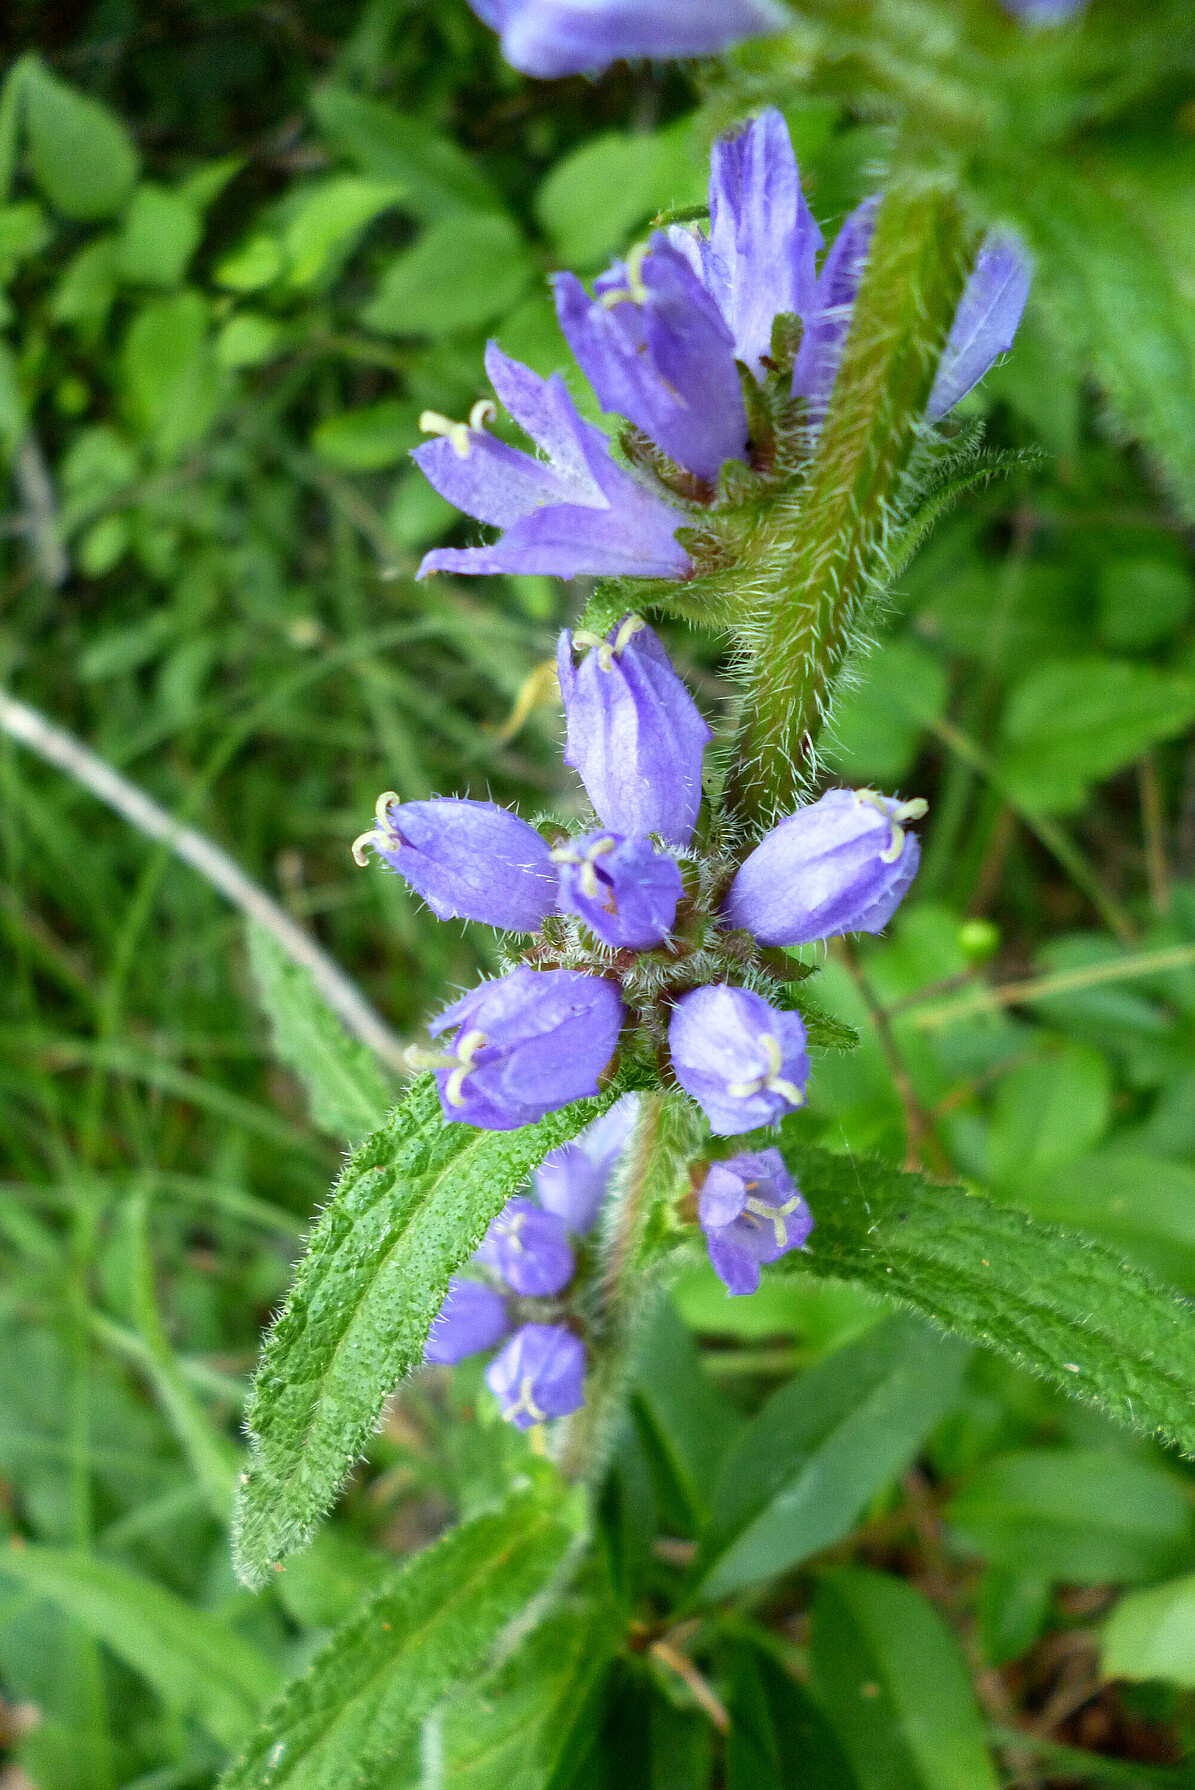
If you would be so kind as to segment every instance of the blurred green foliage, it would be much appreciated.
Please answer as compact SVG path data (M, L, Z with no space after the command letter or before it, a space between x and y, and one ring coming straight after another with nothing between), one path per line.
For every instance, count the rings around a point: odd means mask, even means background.
M117 0L79 16L25 0L0 21L0 454L0 678L230 852L327 945L401 1032L497 958L486 934L431 922L395 878L356 871L348 852L381 790L490 793L525 810L568 801L550 706L503 725L583 594L542 579L414 583L422 550L471 533L406 463L423 407L459 417L482 394L486 335L543 372L567 365L543 278L556 265L593 273L662 207L700 199L708 135L759 93L784 104L818 218L830 229L877 180L896 143L954 172L977 215L1015 220L1038 256L1038 282L1016 351L967 404L997 445L1041 450L1041 465L960 504L899 580L880 642L838 709L831 773L931 797L921 881L889 935L820 963L812 997L864 1037L857 1054L820 1053L798 1144L907 1160L1090 1237L1195 1297L1195 458L1195 28L1185 6L1093 0L1085 22L1054 32L1019 29L992 0L830 0L804 10L785 46L749 46L701 91L692 70L617 69L600 82L526 83L460 0L163 8ZM225 1527L249 1369L344 1144L370 1130L390 1088L206 883L8 740L0 738L0 1475L8 1560L0 1580L0 1675L13 1790L213 1785L267 1700L376 1592L415 1626L471 1562L523 1548L524 1578L476 1608L468 1647L450 1633L415 1698L403 1636L393 1642L396 1756L382 1772L356 1734L297 1782L468 1785L960 1790L995 1782L992 1754L1021 1783L1189 1784L1195 1659L1190 1465L841 1280L779 1274L737 1302L700 1266L682 1280L608 1473L598 1555L551 1618L479 1679L494 1636L566 1551L574 1523L469 1366L406 1381L327 1528L257 1597L234 1582ZM724 664L690 635L673 642L712 714L731 699ZM702 1683L731 1711L729 1739L710 1718ZM420 1551L455 1518L451 1555ZM472 1684L416 1726L462 1674Z

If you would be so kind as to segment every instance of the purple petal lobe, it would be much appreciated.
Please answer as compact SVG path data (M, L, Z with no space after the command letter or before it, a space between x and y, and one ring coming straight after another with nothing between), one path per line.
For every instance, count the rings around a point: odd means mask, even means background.
M424 1363L453 1365L470 1356L491 1348L508 1333L510 1326L505 1304L500 1295L489 1286L461 1275L453 1275L439 1313L433 1322L424 1354Z
M572 1332L562 1326L531 1324L523 1325L486 1371L486 1382L499 1403L504 1418L524 1431L550 1418L567 1415L584 1405L583 1385L585 1362L584 1346Z
M982 379L1002 354L1010 349L1024 311L1032 281L1032 269L1026 254L1014 238L1006 233L993 231L985 240L963 294L943 353L927 408L929 420L940 420Z
M807 398L812 416L819 419L830 399L850 326L855 300L868 257L879 199L869 197L847 216L820 271L793 372L792 393Z
M621 263L601 281L598 296L591 300L573 273L555 276L556 305L561 327L604 409L627 417L673 460L713 484L725 460L745 457L747 427L732 338L715 303L685 258L660 231L635 269Z
M737 874L724 903L723 914L732 926L748 930L764 945L797 945L852 932L881 930L895 912L917 872L920 854L917 839L902 824L925 813L924 802L903 803L866 791L835 790L780 822L749 855Z
M490 344L485 362L496 391L516 421L546 453L547 460L510 448L480 429L462 426L414 451L417 462L437 491L466 512L507 532L489 547L435 550L424 557L418 577L440 570L476 575L532 573L572 578L578 575L684 578L692 573L691 561L674 537L684 513L643 487L614 461L604 434L580 416L559 374L546 381Z
M558 668L567 724L565 762L577 770L601 823L620 834L644 836L654 832L671 844L688 845L700 808L702 755L712 733L653 630L634 617L628 617L574 667L571 635L565 630L558 646Z
M633 1133L639 1111L639 1097L633 1093L622 1096L608 1112L569 1142L546 1156L535 1176L535 1190L542 1206L559 1217L569 1231L582 1236L591 1229L615 1169Z
M736 355L760 378L763 373L761 358L769 352L773 319L782 312L806 316L814 302L816 258L823 239L804 198L787 126L780 112L769 107L743 131L717 142L713 151L710 186L710 247L721 270L724 289L716 294L734 337Z
M514 931L535 932L555 904L555 876L550 849L531 825L493 803L445 798L402 804L390 797L379 802L378 827L357 842L358 856L371 847L411 885L440 919L463 918Z
M1024 19L1029 24L1044 25L1060 23L1083 10L1086 0L1001 0L1007 11Z
M779 1011L752 991L724 984L699 988L683 996L674 1007L669 1028L669 1046L676 1080L703 1109L716 1135L733 1135L778 1122L804 1102L804 1089L809 1073L804 1027L798 1014Z
M558 908L579 917L597 937L614 947L646 950L661 943L671 931L683 886L680 872L674 860L656 851L648 838L628 838L609 832L592 832L564 842L551 853L559 872Z
M744 1153L711 1166L699 1196L698 1211L712 1265L732 1295L756 1292L760 1281L760 1266L804 1245L813 1227L812 1217L778 1150L771 1148L760 1152Z
M519 1197L511 1200L495 1220L476 1254L478 1260L495 1270L512 1290L525 1298L556 1295L572 1280L576 1263L562 1218L535 1205L530 1199Z
M490 1129L511 1130L536 1122L547 1113L597 1092L598 1078L613 1056L624 1015L623 1002L614 982L570 970L534 971L524 964L501 979L481 985L450 1006L432 1025L433 1035L457 1028L445 1054L450 1060L435 1066L444 1117Z
M599 71L621 58L688 58L716 54L745 39L783 30L787 21L776 0L469 0L476 13L501 32L503 55L515 68L542 79Z

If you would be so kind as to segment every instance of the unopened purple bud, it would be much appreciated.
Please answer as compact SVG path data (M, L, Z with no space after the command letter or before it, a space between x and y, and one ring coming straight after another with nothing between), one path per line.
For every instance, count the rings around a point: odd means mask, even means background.
M496 1271L513 1291L524 1297L543 1297L558 1294L574 1276L575 1260L563 1220L524 1197L513 1198L492 1224L475 1258Z
M605 1114L568 1143L549 1153L535 1175L535 1191L543 1208L557 1215L571 1233L583 1235L591 1229L615 1168L632 1136L639 1112L639 1097L627 1093Z
M378 799L376 826L353 843L353 856L363 866L371 848L406 879L440 919L465 918L512 931L535 932L555 905L555 879L549 846L531 826L512 813L490 802L445 798L403 804L389 791Z
M657 834L672 845L688 846L700 808L702 755L712 733L654 631L637 616L628 616L602 640L585 632L562 633L558 649L558 670L567 723L565 762L577 770L602 825L625 835ZM592 649L576 668L572 656L573 645Z
M559 867L558 908L579 917L599 939L612 946L643 950L660 944L671 931L683 885L677 863L654 849L650 840L597 831L567 840L552 851L552 859Z
M405 1057L411 1069L434 1069L445 1118L497 1130L518 1129L580 1098L596 1094L599 1077L614 1053L624 1014L622 998L612 981L571 970L534 971L524 964L505 977L478 986L448 1008L431 1026L433 1037L456 1026L450 1050L409 1049Z
M921 858L918 841L901 823L923 817L928 807L922 799L904 803L869 791L834 790L780 822L745 860L734 880L722 909L731 926L749 931L765 946L794 946L852 932L878 932L887 924L913 881Z
M510 1325L505 1303L498 1292L483 1283L461 1275L454 1275L450 1280L447 1295L432 1325L424 1353L424 1363L454 1365L470 1356L493 1347L508 1333Z
M474 11L502 35L502 53L514 67L539 78L600 71L621 57L686 58L718 53L742 39L782 30L788 21L777 0L583 0L468 0Z
M745 1153L711 1165L698 1199L698 1217L706 1236L710 1263L731 1294L746 1295L759 1289L761 1264L773 1262L793 1249L803 1247L813 1227L813 1219L777 1148L770 1148L760 1152Z
M701 987L683 996L674 1007L669 1029L669 1048L677 1081L703 1109L715 1135L733 1135L776 1123L805 1103L804 1089L810 1070L803 1022L797 1013L779 1011L753 991L727 984Z
M583 1384L586 1353L580 1340L564 1326L529 1324L522 1326L486 1371L486 1383L499 1402L503 1417L524 1431L550 1418L567 1415L584 1405Z

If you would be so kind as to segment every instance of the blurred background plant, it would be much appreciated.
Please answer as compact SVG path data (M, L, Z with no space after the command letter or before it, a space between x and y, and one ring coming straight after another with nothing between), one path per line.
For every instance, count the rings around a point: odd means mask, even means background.
M434 923L396 878L356 871L348 851L382 790L487 794L527 812L564 797L554 690L540 668L588 593L541 578L412 582L424 549L471 536L407 462L424 407L460 417L483 392L486 335L541 372L569 368L543 276L562 265L592 275L661 209L702 201L710 135L763 96L783 104L818 221L830 229L878 183L897 136L957 178L978 218L1015 221L1038 259L1037 283L1015 353L966 404L995 445L1039 451L1041 464L960 503L901 576L881 644L839 710L829 776L930 797L923 873L887 938L833 951L813 988L864 1040L857 1054L820 1056L805 1139L910 1163L1096 1237L1195 1296L1195 208L1195 28L1186 7L1094 1L1082 23L1029 30L989 0L819 0L787 39L747 46L721 71L620 66L597 82L519 77L462 0L54 8L27 0L0 20L0 429L0 680L180 819L222 846L354 979L399 1035L497 959L481 930ZM0 1587L6 1790L211 1785L272 1692L396 1562L526 1477L533 1463L468 1366L406 1383L327 1529L257 1597L234 1583L225 1530L248 1372L343 1147L373 1127L396 1092L387 1065L341 1033L301 970L200 875L10 737L0 738L0 1252L0 1499L9 1536ZM1195 1479L1183 1462L849 1285L788 1274L737 1301L703 1268L680 1282L602 1503L608 1583L584 1585L487 1688L451 1701L396 1758L386 1784L772 1786L931 1790L1009 1782L1183 1784L1195 1710ZM694 635L669 641L712 716L731 698L722 665ZM677 1603L681 1573L698 1557L704 1600Z

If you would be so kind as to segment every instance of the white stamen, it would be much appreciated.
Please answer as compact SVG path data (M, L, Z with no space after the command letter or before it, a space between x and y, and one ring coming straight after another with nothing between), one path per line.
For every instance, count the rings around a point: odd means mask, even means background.
M642 277L642 264L650 249L650 243L640 242L633 246L625 259L627 286L608 290L598 295L598 302L602 308L612 309L621 303L630 302L641 305L647 302L649 294Z
M580 629L573 632L573 643L577 646L597 649L599 668L607 673L612 670L614 657L621 654L633 636L647 625L641 616L629 615L621 624L613 642L607 641L588 630Z
M512 1420L517 1416L525 1412L537 1424L546 1421L546 1414L535 1404L532 1391L533 1387L533 1377L525 1374L520 1384L519 1400L505 1413L508 1420Z
M468 425L470 429L479 432L487 428L497 418L497 405L490 399L479 399L472 407L469 414Z
M458 457L468 459L471 450L470 428L468 423L454 421L439 413L426 409L419 417L419 429L426 433L447 438L451 443Z
M855 792L860 803L876 808L890 824L890 836L888 845L879 855L879 862L887 864L895 863L902 853L906 835L899 823L900 818L913 818L906 811L917 804L903 804L891 809L885 799L875 791L865 789ZM925 812L927 804L922 803L921 811Z
M473 1060L477 1053L488 1042L487 1035L479 1030L471 1030L462 1037L453 1053L426 1049L420 1046L410 1045L404 1053L404 1061L411 1070L448 1069L452 1071L444 1090L445 1098L450 1105L459 1106L465 1104L463 1082L474 1066Z
M399 805L400 799L394 791L387 791L380 795L375 805L376 826L359 836L353 843L351 849L354 860L360 868L368 864L368 851L372 848L380 850L394 844L394 832L389 819L389 804Z
M772 1035L764 1033L759 1040L766 1052L768 1063L766 1072L749 1081L728 1084L727 1093L732 1098L751 1098L765 1090L779 1094L793 1107L798 1107L806 1103L804 1093L796 1084L780 1076L779 1071L783 1064L783 1057L779 1041Z
M777 1247L783 1247L787 1240L787 1230L784 1220L801 1205L799 1197L793 1197L780 1207L774 1207L754 1198L747 1198L746 1211L757 1215L761 1221L767 1221L773 1224Z

